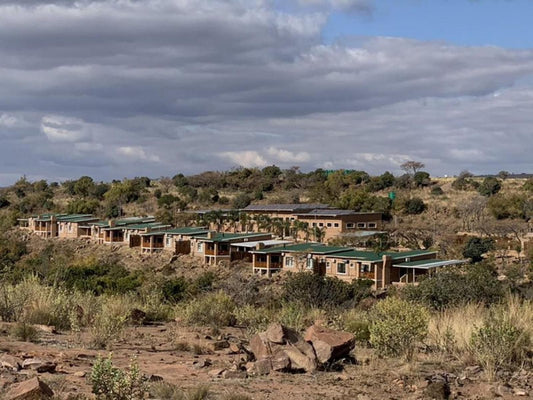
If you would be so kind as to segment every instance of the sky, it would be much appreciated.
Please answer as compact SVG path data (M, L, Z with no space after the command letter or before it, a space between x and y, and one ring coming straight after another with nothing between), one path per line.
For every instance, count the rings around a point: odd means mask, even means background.
M400 175L400 165L407 160L422 161L433 176L455 175L466 169L476 174L533 171L533 2L529 0L62 0L0 0L0 186L11 184L24 175L31 180L61 181L88 175L99 181L138 176L160 177L242 167L299 166L301 170L357 168L377 175L387 170Z

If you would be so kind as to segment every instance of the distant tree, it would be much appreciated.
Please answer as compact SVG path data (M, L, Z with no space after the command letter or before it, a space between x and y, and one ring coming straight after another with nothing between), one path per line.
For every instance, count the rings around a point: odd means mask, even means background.
M69 203L67 207L67 212L74 214L91 214L96 213L100 206L100 202L95 199L78 199Z
M88 197L94 190L95 185L93 180L91 177L87 176L83 176L78 179L78 180L74 182L73 190L74 194L83 197Z
M463 251L463 256L470 259L474 263L480 262L484 258L481 256L489 251L494 249L494 242L491 238L486 238L472 237L466 244Z
M172 178L172 180L175 186L179 188L181 187L188 186L189 183L188 180L183 174L179 173Z
M501 184L499 180L493 177L486 177L478 188L478 192L482 195L488 197L492 196L499 192L501 189Z
M261 172L263 176L271 179L278 178L282 173L281 169L278 167L274 165L270 166L268 166L264 168L263 168Z
M408 174L403 174L395 179L394 185L396 188L405 189L411 188L413 180L412 176Z
M431 182L430 178L430 174L424 171L419 171L414 174L413 178L414 182L417 187L428 186Z
M510 172L503 170L498 173L498 177L503 180L507 179L510 175Z
M474 175L468 171L464 170L459 175L456 180L452 183L452 188L456 189L457 190L467 190L469 186L471 186L472 181L468 178L470 178Z
M3 196L0 196L0 209L3 208L9 207L10 203L11 204L7 198Z
M437 196L443 195L444 193L444 192L440 186L435 186L435 187L431 189L431 194Z
M421 169L425 167L425 164L421 162L415 161L409 160L411 161L407 161L400 165L400 168L406 172L406 173L410 173L414 175Z

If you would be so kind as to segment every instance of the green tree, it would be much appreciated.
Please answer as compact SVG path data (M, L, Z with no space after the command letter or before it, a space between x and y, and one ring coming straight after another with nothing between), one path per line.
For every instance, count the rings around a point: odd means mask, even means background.
M84 176L80 178L74 183L73 190L74 194L75 194L82 197L87 197L92 193L93 193L95 188L95 184L92 178L88 176Z
M494 249L494 243L492 239L486 238L472 237L466 244L463 250L463 256L470 259L474 263L482 261L483 258L482 255Z
M404 209L406 213L410 215L414 215L423 213L426 209L427 207L426 205L421 198L417 197L412 197L414 198L407 199L404 204Z
M499 180L493 177L486 177L478 188L478 192L482 195L488 197L492 196L499 192L501 189L501 184Z

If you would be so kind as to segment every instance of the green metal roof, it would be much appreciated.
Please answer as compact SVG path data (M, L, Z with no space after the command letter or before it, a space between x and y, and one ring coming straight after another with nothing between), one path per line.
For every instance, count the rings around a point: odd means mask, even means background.
M265 249L257 250L253 252L262 254L271 253L277 253L286 252L291 253L298 252L302 252L318 254L327 254L341 252L349 250L349 248L345 247L328 246L318 243L306 243L301 243L288 246L282 246Z
M146 233L141 236L151 236L164 234L173 235L183 235L192 236L201 235L208 232L208 228L194 227L183 227L167 230L161 230L161 231Z
M350 250L332 255L332 257L355 259L374 262L377 261L381 261L382 257L377 253L368 251L364 251Z
M199 235L194 235L194 238L201 239L205 241L214 242L228 242L236 240L267 236L269 234L263 233L215 233L212 238L208 239L207 236L209 235L207 233Z
M128 225L118 226L107 228L104 229L106 230L142 230L148 228L165 228L170 226L156 222L149 222L151 223L147 223Z
M438 251L422 250L409 250L411 251L395 252L384 252L381 254L391 256L393 260L397 260L403 258L407 258L431 254L436 254L437 252Z
M86 222L90 222L96 220L97 220L97 218L91 215L91 216L70 217L65 217L57 220L60 222L70 222L77 223Z

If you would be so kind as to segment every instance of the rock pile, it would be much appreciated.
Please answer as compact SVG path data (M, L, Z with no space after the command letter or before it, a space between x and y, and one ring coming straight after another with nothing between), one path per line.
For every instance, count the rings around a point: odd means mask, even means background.
M299 371L312 372L321 366L348 356L355 345L355 340L352 334L333 330L316 325L309 328L303 337L297 332L278 323L274 323L266 331L257 334L250 340L250 349L256 360L249 372L264 376L272 371Z

